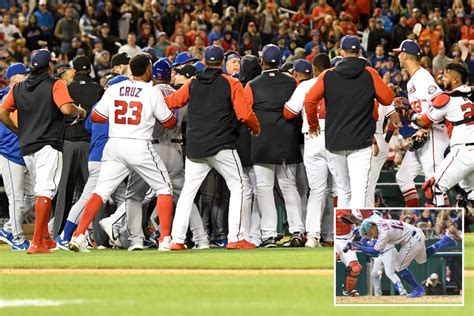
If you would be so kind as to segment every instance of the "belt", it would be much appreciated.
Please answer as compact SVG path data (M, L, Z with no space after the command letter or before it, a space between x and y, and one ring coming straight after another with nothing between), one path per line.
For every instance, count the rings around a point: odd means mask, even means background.
M467 144L463 144L466 146L474 146L474 143L465 143Z
M163 143L161 144L170 143L180 143L181 145L182 141L181 139L171 139L169 140L152 140L151 143L154 144L158 144Z

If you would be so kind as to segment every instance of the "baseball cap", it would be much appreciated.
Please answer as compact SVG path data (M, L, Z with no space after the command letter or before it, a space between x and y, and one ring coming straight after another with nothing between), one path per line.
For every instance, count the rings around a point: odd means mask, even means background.
M47 3L47 1L45 0L39 0L39 5L46 5Z
M89 58L86 56L77 56L79 57L75 57L72 62L73 66L76 71L90 70L91 66L91 62Z
M109 27L108 23L102 23L101 27L103 28L107 27L108 29Z
M341 49L347 51L356 51L360 50L361 46L360 45L360 41L359 37L352 35L348 35L344 37L343 37L341 41Z
M290 75L293 71L293 63L291 62L286 62L278 69L282 72L290 73Z
M123 52L125 53L120 53L113 56L111 60L111 65L112 67L120 65L128 65L130 61L130 58L127 53Z
M154 49L151 47L148 46L143 48L142 47L141 52L143 52L149 54L151 58L153 65L157 60L158 62L158 57L157 57L155 49Z
M51 61L51 54L48 50L44 49L40 49L33 52L31 56L31 64L32 68L40 68L48 66Z
M432 273L429 278L432 280L436 280L434 279L438 280L439 278L437 274L436 273Z
M308 74L311 73L312 69L312 66L310 62L306 60L302 59L298 59L300 60L296 60L293 64L293 70L299 73L304 73Z
M220 61L224 59L224 51L222 47L217 45L210 45L212 46L208 46L205 51L205 61Z
M421 54L421 49L419 45L414 41L410 40L406 39L408 40L405 40L401 43L399 48L396 48L392 50L395 52L405 52L408 54L416 56L420 56Z
M196 75L197 73L197 69L194 65L188 64L187 64L183 66L183 67L175 69L176 73L184 76L188 78L190 78Z
M6 78L9 79L15 75L20 74L25 74L29 72L29 71L23 63L14 63L9 66L6 71Z
M193 56L190 52L186 51L187 52L182 52L177 55L174 62L173 67L181 66L182 65L191 62L195 62L199 60Z
M276 63L280 63L281 57L281 52L279 47L273 44L269 44L265 46L264 45L262 52L262 58L265 62Z
M197 71L202 72L206 67L204 63L203 65L203 63L199 61L195 63L194 66L196 67Z

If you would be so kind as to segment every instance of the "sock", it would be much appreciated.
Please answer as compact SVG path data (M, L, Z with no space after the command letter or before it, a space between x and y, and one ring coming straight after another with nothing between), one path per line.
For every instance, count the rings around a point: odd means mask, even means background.
M422 286L416 281L411 272L406 268L403 270L398 272L399 275L409 284L414 288L418 288Z
M93 193L88 200L85 205L83 213L80 219L80 221L77 229L73 236L76 237L80 235L81 234L85 234L87 228L92 221L99 210L103 203L103 201L101 197L95 193Z
M163 241L163 238L171 235L172 218L173 206L173 199L172 195L166 194L160 194L157 198L157 206L156 204L157 214L159 219L161 232L160 241Z
M41 244L43 235L45 231L48 232L48 227L47 227L50 214L51 210L51 199L47 197L41 196L37 196L35 207L35 216L34 233L32 243L37 245Z
M69 242L71 239L75 229L76 229L77 226L78 225L70 221L66 221L66 223L62 233L61 234L61 238L65 241Z
M337 206L338 201L338 197L336 196L334 197L333 198L333 205L335 209Z
M413 188L403 192L403 194L405 202L406 207L418 207L419 205L419 201L418 194L415 188Z
M442 249L443 248L452 243L453 243L452 239L446 235L444 235L439 241L427 248L426 249L427 258L431 256Z

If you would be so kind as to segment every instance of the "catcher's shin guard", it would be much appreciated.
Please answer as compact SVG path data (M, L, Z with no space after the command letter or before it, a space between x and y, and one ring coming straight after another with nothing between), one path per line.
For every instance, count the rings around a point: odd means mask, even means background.
M357 261L350 261L348 268L347 266L346 276L346 280L344 290L348 292L351 292L354 288L357 282L357 281L362 269L362 265Z

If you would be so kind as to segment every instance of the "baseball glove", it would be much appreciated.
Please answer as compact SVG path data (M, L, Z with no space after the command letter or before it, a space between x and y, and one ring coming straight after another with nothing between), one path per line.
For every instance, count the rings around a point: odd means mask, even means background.
M349 224L360 225L361 221L355 216L352 214L344 214L340 216L342 223Z
M409 138L407 139L408 143L408 150L411 151L415 151L423 146L424 144L428 139L429 135L429 131L424 129L420 129L413 135Z
M395 110L407 120L407 122L411 122L412 120L413 115L417 113L413 110L408 100L404 97L398 97L394 99L394 106Z

